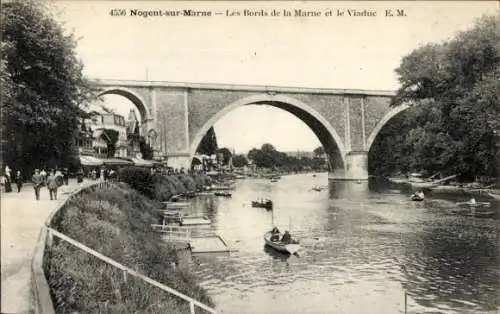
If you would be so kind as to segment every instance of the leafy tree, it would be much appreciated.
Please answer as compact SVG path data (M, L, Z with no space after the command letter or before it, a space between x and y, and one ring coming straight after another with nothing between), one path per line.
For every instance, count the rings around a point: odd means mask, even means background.
M325 153L325 151L323 147L324 146L321 146L317 147L317 148L313 150L313 153L315 157L323 157Z
M236 167L242 167L248 165L248 161L246 157L244 155L238 154L233 156L233 166Z
M140 149L142 156L143 159L147 159L149 160L153 159L154 155L154 152L152 147L148 144L144 138L145 137L141 137L140 142L139 140Z
M119 132L115 130L111 129L103 129L103 132L108 140L106 141L107 147L107 158L110 158L114 156L116 151L116 145L118 141L119 136Z
M382 130L379 137L389 136L391 141L377 138L374 146L370 168L374 165L382 166L381 159L386 159L385 170L421 171L449 173L457 173L469 179L479 175L497 176L498 148L495 141L494 131L499 129L500 61L500 15L480 18L472 29L460 33L450 41L440 44L431 44L418 48L405 57L397 71L401 84L394 101L394 106L405 102L411 104L412 108L403 114L396 127L390 127L390 132ZM391 154L382 155L382 150Z
M224 165L228 164L232 156L232 155L231 151L227 148L220 148L215 151L215 152L218 157L222 163Z
M1 16L1 52L2 56L0 76L2 100L1 104L2 120L2 145L5 161L15 169L22 169L26 173L31 172L35 166L67 166L75 157L77 153L76 140L82 107L95 97L82 74L82 64L78 61L74 50L76 42L73 36L66 33L49 12L44 3L37 1L17 1L2 4Z
M215 132L213 127L211 127L202 139L199 146L198 145L197 153L200 154L211 155L215 154L216 151L218 147L216 136Z

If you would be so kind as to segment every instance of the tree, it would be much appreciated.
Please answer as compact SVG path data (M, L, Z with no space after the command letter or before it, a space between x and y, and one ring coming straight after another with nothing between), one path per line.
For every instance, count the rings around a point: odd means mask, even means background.
M199 146L198 145L197 153L200 154L211 155L215 154L216 151L218 147L217 142L216 135L213 127L211 127L202 139Z
M324 148L322 147L324 146L320 146L313 150L313 152L314 156L320 158L324 156L325 152Z
M143 159L149 159L149 160L153 159L154 155L154 152L152 147L148 144L144 138L145 137L141 137L139 142L141 154Z
M227 165L229 162L232 156L232 155L231 151L227 148L220 148L215 151L218 158L223 165Z
M107 158L111 158L115 155L116 149L116 145L118 141L119 136L119 132L115 130L111 129L102 129L103 132L105 136L108 140L106 141L107 147Z
M2 31L1 48L2 58L0 74L1 78L2 146L5 160L12 168L21 169L26 173L36 166L64 166L74 159L77 152L76 141L78 134L78 127L81 115L81 108L96 97L82 73L83 65L77 60L75 52L76 42L73 35L67 35L61 26L57 23L43 3L38 1L21 2L16 1L2 5L1 16L1 27Z
M389 134L383 130L379 136L392 136L391 141L374 145L373 149L381 148L392 153L388 156L391 167L413 171L421 171L449 173L457 173L469 178L480 175L497 176L498 148L495 141L494 131L499 128L500 62L500 15L480 18L472 29L460 33L450 41L440 44L429 44L413 51L403 59L397 71L401 85L392 105L398 105L404 102L411 104L413 108L404 113L400 128L396 128ZM382 164L375 159L374 164Z
M236 167L243 167L247 165L248 165L248 161L246 157L245 156L241 154L238 154L233 156L233 166Z

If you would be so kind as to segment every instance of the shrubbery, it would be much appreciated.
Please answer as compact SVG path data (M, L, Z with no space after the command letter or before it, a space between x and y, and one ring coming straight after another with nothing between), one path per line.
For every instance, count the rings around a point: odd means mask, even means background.
M109 188L97 189L69 201L66 206L53 221L51 227L95 250L121 263L204 303L213 307L213 303L204 290L197 285L194 279L188 273L170 268L171 263L177 261L176 251L166 243L161 241L158 235L151 230L150 224L158 223L157 209L158 203L123 185L118 184ZM62 241L55 241L46 260L46 272L57 313L71 313L75 311L82 313L185 313L190 311L187 302L129 275L125 283L122 272L84 252Z
M127 167L121 169L119 172L119 180L130 185L134 189L153 199L160 201L167 201L173 196L201 190L209 181L208 177L202 174L178 174L170 175L154 174L152 175L148 169L137 167Z
M153 178L149 169L138 167L126 167L119 170L118 175L119 181L124 182L128 184L133 188L151 198L154 198L154 190L155 190Z

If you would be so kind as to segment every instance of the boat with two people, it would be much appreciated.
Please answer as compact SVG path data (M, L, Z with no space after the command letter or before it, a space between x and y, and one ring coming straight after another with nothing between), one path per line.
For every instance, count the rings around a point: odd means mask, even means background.
M252 207L265 208L269 210L272 209L273 205L273 202L269 199L262 198L251 202L252 206Z
M295 254L301 249L299 242L295 239L293 239L289 231L287 230L282 234L276 226L270 231L265 233L264 236L265 244L270 247L278 251L290 254Z
M411 200L414 201L423 201L425 196L423 191L421 190L419 191L418 191L411 195Z

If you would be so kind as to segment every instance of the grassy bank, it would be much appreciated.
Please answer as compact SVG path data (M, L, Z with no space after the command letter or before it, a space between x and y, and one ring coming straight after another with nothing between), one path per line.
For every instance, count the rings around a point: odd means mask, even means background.
M204 290L198 286L193 277L179 269L175 270L171 265L178 260L174 248L159 240L159 235L151 231L150 225L158 222L157 210L159 203L149 198L125 184L121 183L108 188L96 189L68 202L66 207L53 219L52 227L93 249L119 262L212 307L213 302ZM94 257L64 242L55 241L45 263L47 276L57 313L96 313L189 313L189 306L187 302L130 276L124 281L122 273ZM176 180L170 179L174 182L168 187L158 188L166 197L169 193L178 192L181 187ZM196 184L196 179L191 178L188 187L178 178L185 190ZM156 193L157 189L149 186L150 192ZM197 312L204 313L200 308Z

